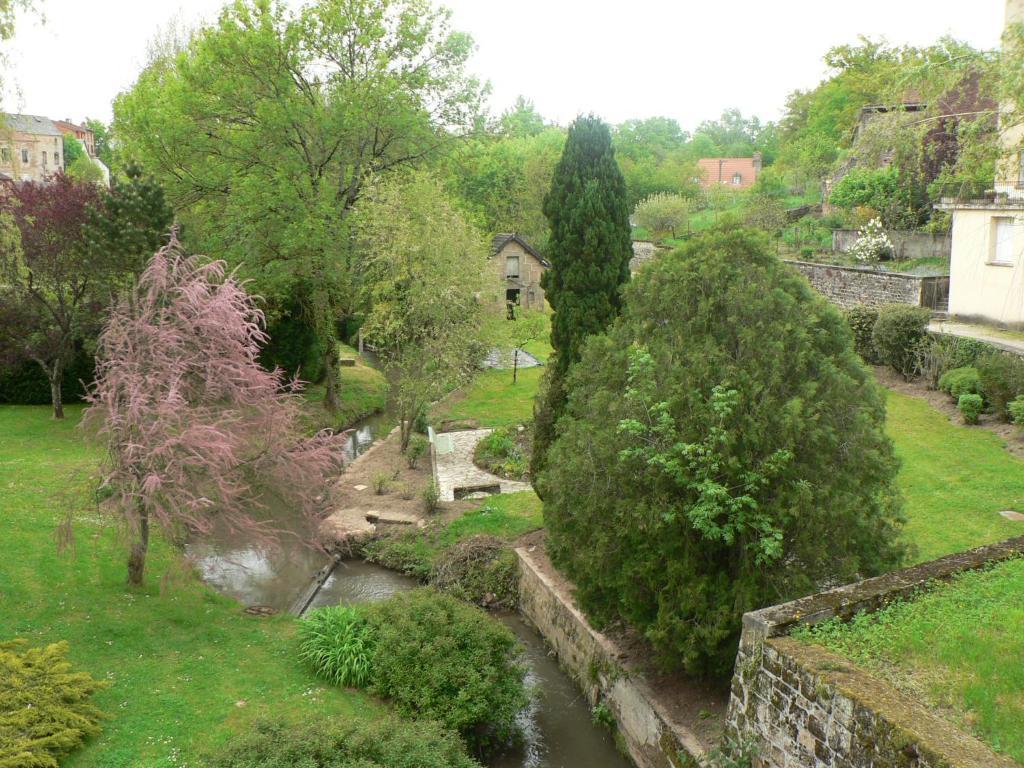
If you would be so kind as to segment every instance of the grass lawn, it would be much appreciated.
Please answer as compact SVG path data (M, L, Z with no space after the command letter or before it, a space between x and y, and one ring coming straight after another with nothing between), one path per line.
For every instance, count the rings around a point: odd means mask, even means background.
M384 374L363 361L356 350L340 343L340 354L342 358L355 358L356 366L339 368L340 384L340 402L338 411L334 414L328 414L322 407L325 390L324 384L310 385L305 391L305 400L310 407L306 409L312 428L347 426L364 417L383 410L387 402L388 385Z
M431 414L432 424L444 419L475 419L484 427L491 427L522 423L532 420L534 400L544 368L534 367L520 370L517 383L513 384L511 370L488 369L480 373L467 387L454 393L435 405Z
M920 562L1024 533L1024 523L1009 521L997 514L1002 510L1024 511L1024 463L1008 452L999 436L980 428L953 424L943 414L921 399L888 391L888 432L893 439L902 465L898 480L906 499L906 536L918 549L914 561Z
M0 517L4 522L4 535L0 539L0 641L21 636L34 645L67 640L73 665L113 684L94 699L109 716L100 735L62 764L76 768L113 768L194 765L195 750L245 726L252 716L271 712L307 719L315 715L350 717L374 714L381 706L360 694L322 685L297 661L293 637L295 622L288 617L256 618L242 614L239 605L219 596L185 573L161 590L160 578L176 561L168 547L157 540L148 561L147 586L139 591L125 587L125 551L112 529L101 527L88 497L86 477L98 459L98 452L85 446L76 426L82 407L70 405L66 422L51 421L48 407L0 406ZM76 546L73 554L57 555L54 543L54 529L68 508L75 513Z
M880 675L964 725L991 746L1024 764L1024 663L1024 599L1024 559L1016 559L987 570L964 574L907 602L898 603L872 614L864 614L847 623L832 621L799 634L832 649Z

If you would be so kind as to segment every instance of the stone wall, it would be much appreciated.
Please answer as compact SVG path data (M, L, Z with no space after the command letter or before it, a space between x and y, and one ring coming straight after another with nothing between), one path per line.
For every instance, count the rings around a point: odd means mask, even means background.
M708 714L722 713L722 699L698 690L680 695L678 687L674 687L672 695L663 695L643 677L635 673L624 660L626 655L614 640L594 629L573 603L567 583L553 571L540 547L516 549L520 565L519 610L547 641L564 670L573 678L592 706L603 700L615 719L620 742L638 768L676 768L683 765L696 766L717 739L721 729Z
M806 277L813 287L833 303L844 309L856 306L882 306L888 304L904 304L942 309L948 298L949 277L925 277L858 267L852 267L787 260L790 265Z
M888 230L886 232L893 244L894 254L897 259L912 259L934 257L949 259L951 254L951 233L939 234L911 231ZM849 251L860 236L859 230L839 230L832 231L832 253L845 253Z
M836 616L847 619L858 613L876 610L896 599L906 597L931 580L945 580L961 572L1024 554L1024 536L782 604L745 615L727 717L729 735L736 741L752 741L761 749L756 768L997 768L1012 768L1016 763L991 751L988 747L912 699L830 651L785 637L795 625L822 621Z

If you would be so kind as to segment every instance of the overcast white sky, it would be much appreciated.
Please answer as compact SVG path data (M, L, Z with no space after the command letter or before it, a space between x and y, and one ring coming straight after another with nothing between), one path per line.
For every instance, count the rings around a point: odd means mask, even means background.
M1002 27L1004 0L781 0L773 3L759 0L447 0L457 28L471 33L478 46L470 70L492 84L491 108L498 114L520 94L530 97L544 116L564 124L582 111L592 111L612 122L658 115L674 117L687 129L731 106L766 119L778 119L788 92L815 85L825 73L821 57L830 46L856 40L857 35L882 36L894 43L927 44L948 33L985 49L997 46ZM46 19L41 23L37 15L21 18L14 41L7 44L10 72L21 93L5 97L4 109L78 121L87 116L110 119L112 98L135 80L154 32L175 15L190 20L215 17L223 0L34 0Z

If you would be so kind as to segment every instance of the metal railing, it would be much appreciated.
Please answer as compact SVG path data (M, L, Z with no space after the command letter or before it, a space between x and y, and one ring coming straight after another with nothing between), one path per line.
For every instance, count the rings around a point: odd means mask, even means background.
M976 181L964 181L934 185L931 189L933 198L945 204L968 203L996 203L1008 198L1015 200L1024 200L1024 186L1019 179L1015 179L1003 181L989 179Z

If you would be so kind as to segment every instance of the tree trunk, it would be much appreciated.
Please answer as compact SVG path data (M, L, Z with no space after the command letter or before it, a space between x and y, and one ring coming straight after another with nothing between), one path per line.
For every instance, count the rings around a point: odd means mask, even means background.
M128 584L135 586L142 586L143 580L146 556L148 551L149 529L148 512L141 506L138 511L139 515L139 526L132 545L128 561Z
M339 355L336 341L332 338L328 342L324 357L326 390L324 400L324 407L331 412L336 411L339 406Z
M53 419L65 419L62 398L63 362L59 357L50 367L44 366L50 385L53 414Z
M514 384L517 383L518 361L519 354L519 350L517 347L514 351L513 381Z

